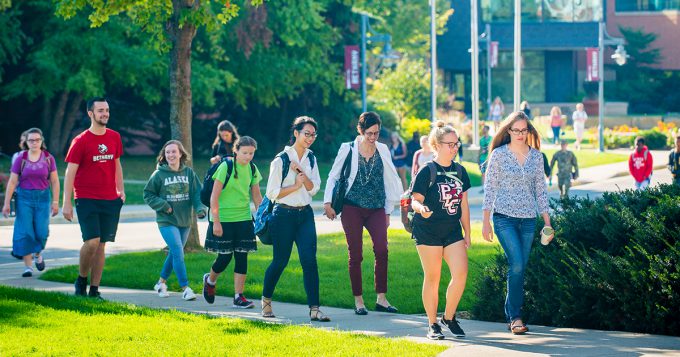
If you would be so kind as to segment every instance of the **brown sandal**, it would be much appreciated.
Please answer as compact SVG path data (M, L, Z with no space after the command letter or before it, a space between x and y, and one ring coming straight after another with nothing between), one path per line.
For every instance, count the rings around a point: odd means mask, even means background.
M321 311L320 311L319 307L315 306L310 308L310 320L313 321L326 322L330 322L331 320L330 318Z
M509 326L512 333L516 335L520 335L525 333L528 332L528 327L523 323L519 323L522 321L518 319L517 320L513 320Z
M267 318L274 318L276 317L273 312L272 305L272 299L265 298L263 297L261 301L262 311L262 317Z

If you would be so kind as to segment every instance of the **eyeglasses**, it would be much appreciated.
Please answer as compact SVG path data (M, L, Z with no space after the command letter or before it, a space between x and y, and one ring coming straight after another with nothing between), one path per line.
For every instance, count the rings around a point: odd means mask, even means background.
M459 148L463 144L459 141L455 142L441 142L438 144L446 145L451 149Z
M365 134L364 135L368 137L376 137L378 136L380 132L379 131L371 132L367 131L363 133Z
M515 136L523 135L527 135L529 131L527 128L521 130L517 129L509 129L508 131L512 134L517 135Z
M29 143L38 143L42 142L42 139L27 139L29 140L25 140Z
M306 131L301 132L303 133L306 138L317 138L318 134L315 132L313 133Z

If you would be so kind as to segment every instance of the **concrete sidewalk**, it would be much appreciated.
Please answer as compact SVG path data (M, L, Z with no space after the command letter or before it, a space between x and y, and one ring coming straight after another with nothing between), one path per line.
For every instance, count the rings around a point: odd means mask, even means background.
M466 339L460 340L449 337L444 341L437 342L451 347L442 355L486 356L493 355L562 355L599 356L680 355L680 338L632 333L546 327L532 325L530 334L522 336L513 336L506 329L506 324L461 319L461 324L467 335ZM380 313L371 311L368 316L356 316L351 309L321 307L333 319L330 324L310 323L306 306L275 301L273 305L277 323L310 325L318 328L335 329L386 337L400 337L423 342L432 342L425 339L427 320L423 315L408 315ZM155 281L150 281L149 291L104 287L100 289L107 300L164 309L175 309L187 312L261 320L258 307L251 310L232 309L230 298L218 297L213 305L207 304L200 295L196 301L186 302L182 300L179 292L172 292L168 299L159 298L150 288ZM9 256L11 245L11 227L0 227L0 284L73 294L73 285L39 280L39 272L32 278L21 278L22 263ZM108 254L159 249L165 246L154 222L120 223L117 241L107 246ZM66 265L78 264L78 252L82 242L79 237L80 232L77 224L51 225L51 236L48 248L45 253L47 270ZM324 219L318 221L318 230L325 233L341 231L339 223ZM204 232L206 223L201 221L198 232Z

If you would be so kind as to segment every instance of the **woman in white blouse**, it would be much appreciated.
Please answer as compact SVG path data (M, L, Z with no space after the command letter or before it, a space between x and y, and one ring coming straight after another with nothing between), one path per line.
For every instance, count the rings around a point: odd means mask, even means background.
M310 320L327 322L331 319L319 310L319 277L316 256L317 238L313 212L310 205L313 196L320 188L320 178L318 168L310 148L317 136L317 122L309 117L303 116L295 119L292 130L291 146L287 146L271 163L266 195L271 201L276 203L274 207L270 230L276 232L273 238L273 260L265 272L262 301L262 317L273 318L272 299L276 285L289 260L294 242L296 244L303 273L304 285L310 310ZM289 163L287 172L283 172L284 160Z
M585 129L585 123L588 118L587 114L584 109L584 105L581 103L576 104L576 111L573 112L572 117L574 129L576 137L576 149L580 151L581 143Z
M378 142L378 138L381 127L381 120L378 114L373 112L361 113L357 127L359 135L353 142L341 145L329 175L324 197L324 207L326 216L331 219L335 219L337 213L331 206L333 191L342 174L344 163L349 157L350 163L350 170L347 180L348 185L344 198L341 219L347 242L349 253L349 274L355 302L355 314L364 316L368 313L363 300L361 263L363 259L363 230L365 226L372 239L375 258L374 283L377 296L375 307L376 311L389 312L398 312L397 308L389 304L386 298L387 286L388 254L387 229L389 225L389 216L400 198L402 191L401 181L393 164L389 149L386 145Z

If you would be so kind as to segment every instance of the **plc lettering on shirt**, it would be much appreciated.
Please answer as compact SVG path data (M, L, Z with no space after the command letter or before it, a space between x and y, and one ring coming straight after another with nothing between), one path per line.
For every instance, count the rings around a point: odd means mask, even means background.
M461 200L463 191L461 182L456 179L451 182L439 183L438 184L440 196L440 202L442 202L442 208L446 210L449 215L453 215L457 214Z
M110 160L114 159L114 155L110 154L106 155L96 155L92 157L92 161L95 162Z
M189 181L188 176L172 176L174 177L169 177L165 178L164 183L165 186L181 183L189 184Z

